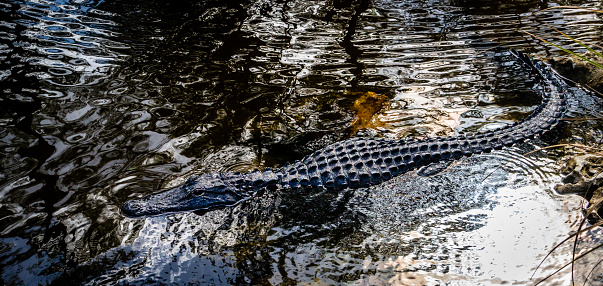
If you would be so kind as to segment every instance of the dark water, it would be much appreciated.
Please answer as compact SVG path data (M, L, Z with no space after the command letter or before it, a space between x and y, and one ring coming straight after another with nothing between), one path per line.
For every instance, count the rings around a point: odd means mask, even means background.
M554 29L600 44L603 28L600 14L578 9L557 9L531 14L551 6L572 5L603 9L600 1L545 2L541 1L265 1L4 1L0 3L0 238L0 281L6 285L223 285L234 284L485 285L511 283L530 284L532 274L547 252L574 229L580 214L579 198L555 195L551 188L561 180L557 172L563 152L554 151L522 156L528 150L560 142L591 142L602 139L597 122L565 123L554 135L501 152L465 159L447 171L427 179L408 174L374 187L341 193L268 193L232 209L215 211L202 216L191 213L136 220L124 219L118 211L123 202L181 182L192 173L260 168L284 165L328 144L355 136L395 137L448 135L497 127L524 118L539 102L530 77L501 46L517 48L541 59L564 55L560 50L531 36L526 32L583 53L581 46L560 36ZM601 116L598 98L573 88L569 117ZM548 258L533 279L543 278L569 261L570 245ZM550 284L568 285L569 270L549 279ZM358 104L367 98L380 98L379 103ZM587 267L575 275L582 280L591 268Z

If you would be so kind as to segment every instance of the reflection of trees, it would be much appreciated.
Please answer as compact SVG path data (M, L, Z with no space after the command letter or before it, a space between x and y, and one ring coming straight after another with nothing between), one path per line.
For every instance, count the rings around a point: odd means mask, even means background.
M25 233L30 247L20 244L8 255L20 257L35 256L35 252L40 249L53 254L62 263L68 260L66 241L56 238L66 235L66 226L54 219L54 213L60 209L56 205L64 195L56 186L58 176L46 170L44 166L56 150L51 139L37 128L35 114L44 106L40 95L46 86L40 82L40 74L48 73L48 68L36 60L46 57L42 48L49 43L43 39L30 35L31 25L22 24L28 7L19 3L5 3L0 11L0 18L10 24L0 26L0 44L2 48L0 58L0 83L2 87L0 101L0 115L4 125L0 129L0 146L3 150L0 156L0 164L3 170L0 179L0 187L2 191L0 198L0 212L3 218L0 224L2 249L10 239L19 240L18 235ZM3 265L3 278L15 275L7 265ZM50 269L58 269L49 264ZM3 261L12 262L14 258ZM26 250L33 246L33 251Z
M359 76L362 66L356 61L357 55L351 41L361 12L367 7L365 2L358 4L353 1L338 1L331 5L324 5L316 15L303 14L297 18L289 18L303 8L279 1L275 3L253 4L242 2L222 3L213 7L203 6L203 12L189 13L185 20L176 22L169 8L161 7L160 11L167 10L165 21L153 21L163 23L145 42L149 50L140 51L121 72L121 77L129 79L127 93L156 101L150 125L162 120L169 122L169 127L159 130L170 134L170 138L181 138L186 142L178 148L181 155L192 158L204 157L217 147L231 144L256 145L261 156L262 151L274 151L270 156L285 157L267 164L281 163L302 155L280 150L294 150L328 133L346 128L351 120L344 102L343 109L338 94L332 93L333 85L324 85L330 81L342 81L332 75L334 67L322 64L320 69L300 77L300 73L307 67L312 68L313 63L305 65L299 57L315 42L324 40L314 35L315 31L303 27L309 23L334 29L323 36L333 40L326 48L317 47L318 57L328 56L328 49L340 49L338 42L350 53L350 69ZM137 16L124 21L124 26L141 26ZM307 96L297 89L319 89L319 94ZM293 37L300 39L307 37L312 39L295 41L305 46L298 47L292 43ZM123 36L128 39L130 33L137 35L140 31L127 31ZM350 85L346 82L336 82L340 89ZM164 17L151 11L151 19ZM341 15L334 21L333 16L339 14L348 15L342 19ZM120 10L124 8L108 7L112 10ZM322 111L332 114L326 118ZM139 28L146 31L151 28Z
M11 259L3 260L8 265L2 265L2 279L7 279L9 284L18 283L17 269L29 269L29 275L23 284L43 284L57 276L59 271L86 258L86 250L80 248L84 242L80 235L85 230L86 218L81 215L86 208L84 199L74 205L75 198L80 199L91 187L83 182L98 175L96 170L86 166L91 154L90 140L94 134L95 122L80 122L73 118L77 115L85 115L86 97L90 86L98 82L121 56L103 48L116 45L108 39L102 39L104 29L110 29L111 21L84 15L96 5L95 1L83 2L72 6L62 5L67 3L10 2L2 4L0 15L4 25L0 25L0 82L2 86L0 102L0 114L3 124L0 132L2 152L0 163L2 167L0 207L2 215L2 248L9 244ZM23 243L13 243L23 238L28 240ZM78 134L82 129L89 131ZM88 174L81 171L91 170Z
M548 7L547 1L533 0L520 0L506 1L502 2L489 0L485 1L471 0L453 0L452 2L455 6L464 8L467 14L474 15L494 15L517 14L529 12L533 12L536 9L544 9Z

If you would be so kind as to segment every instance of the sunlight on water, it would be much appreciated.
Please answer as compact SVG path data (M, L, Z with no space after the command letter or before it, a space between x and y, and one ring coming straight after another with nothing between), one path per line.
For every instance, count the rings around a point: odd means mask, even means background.
M535 83L504 47L515 48L542 59L565 53L530 36L526 32L548 39L557 29L593 42L601 41L601 16L583 9L539 10L559 4L543 1L312 1L126 1L10 0L0 3L0 207L0 285L273 285L446 285L531 285L562 267L571 259L572 243L563 244L536 269L550 250L578 228L583 201L575 196L559 196L551 191L560 180L561 151L526 153L542 146L587 138L601 139L592 122L568 123L547 138L530 141L506 150L460 160L444 172L424 179L411 172L374 187L334 192L316 190L265 192L241 205L200 215L188 213L134 220L123 217L118 209L124 202L185 181L191 174L277 168L334 142L360 136L393 138L446 136L506 126L527 116L540 102L534 91ZM569 117L600 117L599 98L572 87ZM582 284L601 254L594 253L575 266L576 282ZM600 230L580 239L579 254L599 244ZM569 267L547 280L546 285L569 285ZM599 1L578 1L571 4L601 10ZM566 39L558 39L563 46L580 49L579 44Z
M553 255L545 260L540 270L536 272L536 267L549 251L573 229L569 219L574 220L578 218L563 214L579 207L581 202L577 199L572 202L551 197L538 188L530 187L523 187L518 189L500 188L497 194L488 196L488 200L496 201L496 204L485 209L473 209L435 221L430 219L424 224L437 225L441 228L435 235L425 235L420 232L413 231L401 234L401 243L423 245L425 249L418 255L412 254L390 258L380 261L367 263L366 269L376 269L379 274L362 279L370 283L405 285L414 281L419 285L432 283L454 285L472 284L497 285L518 283L524 285L529 284L535 271L534 280L546 277L548 271L562 265L571 258L569 244L556 251L562 255ZM461 223L467 228L479 227L473 231L446 232L446 228L453 227ZM568 281L568 270L563 274L547 283Z
M257 278L243 272L246 267L265 265L266 282L277 284L291 280L299 283L330 284L345 283L379 285L478 285L529 284L545 277L571 258L571 244L565 244L545 259L547 253L577 227L576 222L581 216L574 211L582 206L582 199L557 196L527 181L535 180L544 187L559 178L549 172L544 172L546 180L531 174L529 169L503 165L509 170L496 170L500 163L495 155L469 159L452 168L453 177L439 175L431 179L418 177L400 178L373 188L356 192L345 204L347 211L337 217L318 217L302 219L289 209L292 204L302 204L301 215L312 215L318 203L308 199L267 197L229 211L218 211L202 216L191 214L145 219L136 237L124 239L123 245L103 255L111 257L122 252L133 254L115 266L113 270L94 280L92 284L106 279L132 283L151 280L169 284L178 281L198 281L202 283L232 283L236 280L252 281ZM566 284L570 276L567 269L546 284ZM362 222L356 230L339 238L336 229L347 230L359 217ZM119 279L122 270L136 275ZM124 221L122 228L132 228L134 221ZM263 208L274 209L259 216L256 212ZM469 174L476 179L463 180ZM248 237L243 245L240 237ZM324 236L313 235L325 232ZM488 179L483 177L492 172ZM545 262L536 270L541 261Z

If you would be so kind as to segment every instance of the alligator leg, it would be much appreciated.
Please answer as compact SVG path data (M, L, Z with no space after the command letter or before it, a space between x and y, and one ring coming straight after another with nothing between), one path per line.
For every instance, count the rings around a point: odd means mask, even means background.
M426 177L434 175L439 173L451 166L454 161L455 160L449 159L445 159L447 160L443 160L436 162L432 163L426 166L420 168L416 173L420 176Z

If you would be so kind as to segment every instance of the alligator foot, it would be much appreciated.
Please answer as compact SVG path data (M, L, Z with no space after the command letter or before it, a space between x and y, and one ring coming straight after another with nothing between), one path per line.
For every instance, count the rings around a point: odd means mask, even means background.
M451 166L454 161L455 160L449 159L448 160L444 160L432 163L419 169L417 173L420 176L426 177L434 175L439 173Z

